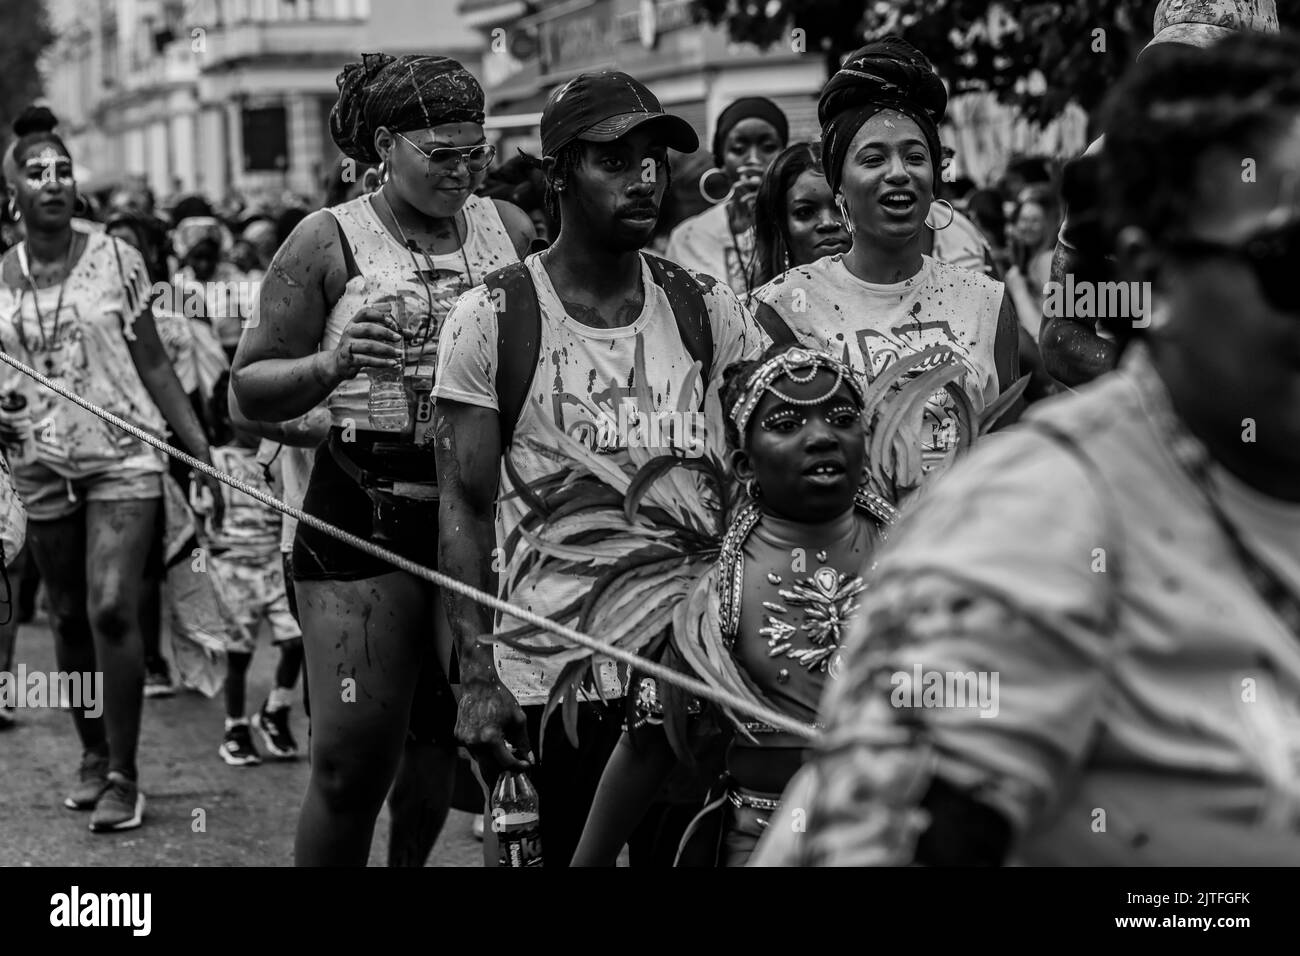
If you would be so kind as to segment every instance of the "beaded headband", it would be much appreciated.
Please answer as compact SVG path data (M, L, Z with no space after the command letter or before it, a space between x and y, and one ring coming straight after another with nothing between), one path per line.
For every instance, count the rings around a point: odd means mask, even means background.
M770 391L779 399L793 406L816 406L831 398L839 389L842 383L847 381L861 408L865 403L865 396L856 376L848 366L824 353L802 348L792 348L768 360L753 373L744 387L732 417L740 435L744 437L747 424L764 393ZM781 378L787 378L798 384L807 384L822 368L836 374L836 381L825 394L811 399L795 399L777 390L773 384Z

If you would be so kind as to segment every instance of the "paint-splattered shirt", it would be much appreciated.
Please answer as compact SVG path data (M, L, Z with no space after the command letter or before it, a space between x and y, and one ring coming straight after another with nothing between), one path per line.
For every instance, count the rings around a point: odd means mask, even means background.
M411 384L418 380L427 388L433 376L442 324L460 294L483 281L485 275L519 260L517 254L493 201L472 195L466 201L463 215L468 228L461 249L448 254L425 256L402 246L377 217L373 195L366 195L329 210L342 225L361 274L349 280L344 291L327 318L321 349L334 349L357 312L393 295L402 297L400 325L409 336L405 353L410 422L404 433L407 439L431 439L431 402L418 402ZM359 431L373 428L369 414L370 377L364 372L338 386L327 401L334 425L345 428L350 421Z
M590 447L602 441L600 422L620 422L620 407L633 403L634 363L638 344L643 348L647 379L658 413L674 410L694 362L683 343L668 300L642 260L643 310L632 324L614 329L593 328L567 315L538 255L526 259L538 296L542 321L539 364L507 454L523 481L532 482L564 469L569 460L540 434L535 423L540 415ZM440 349L434 398L499 409L495 384L498 362L498 316L485 286L468 292L446 318ZM690 408L703 408L708 446L721 458L722 414L717 392L723 370L731 363L756 356L770 343L727 286L699 277L711 323L714 348L712 379L706 388L694 376ZM544 703L560 669L549 658L534 658L498 643L495 662L504 683L523 705ZM546 617L559 611L590 589L591 579L574 576L504 597ZM501 547L525 511L502 462L496 540ZM612 664L604 669L602 681L605 693L620 697L625 691ZM623 464L628 455L615 444L601 449Z
M136 250L75 220L72 229L85 234L85 248L62 284L33 291L21 268L22 246L8 252L0 285L0 347L79 395L155 434L162 435L164 419L148 392L127 348L132 322L151 305L151 286L143 260ZM35 459L64 478L74 479L127 467L162 472L162 457L149 446L45 388L6 365L0 371L0 391L17 390L26 398L32 418Z
M787 271L755 292L755 300L773 307L800 341L843 360L869 383L895 360L937 345L951 350L968 370L960 382L976 411L982 411L1001 391L993 352L1004 287L1000 281L924 256L921 271L907 280L889 284L872 284L855 277L845 265L841 254ZM922 430L923 460L932 469L956 443L954 399L942 390L929 401Z

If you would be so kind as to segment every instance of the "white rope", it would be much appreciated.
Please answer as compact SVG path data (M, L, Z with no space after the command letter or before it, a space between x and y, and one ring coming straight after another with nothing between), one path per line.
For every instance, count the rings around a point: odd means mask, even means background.
M72 392L0 349L0 359L27 375L45 387L170 456L180 459L192 468L213 477L268 506L303 523L433 584L456 592L507 615L552 633L568 641L640 670L660 680L676 685L690 693L736 711L746 713L777 729L811 740L818 738L817 729L772 709L753 704L728 691L712 687L690 676L681 674L655 662L602 642L526 609L518 607L442 573L428 568L304 512L170 445L146 431Z

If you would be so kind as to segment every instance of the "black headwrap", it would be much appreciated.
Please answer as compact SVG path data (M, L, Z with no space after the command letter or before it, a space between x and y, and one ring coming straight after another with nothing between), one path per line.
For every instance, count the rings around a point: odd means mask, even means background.
M937 129L946 112L947 94L945 87L928 60L921 52L901 38L892 36L868 44L854 52L824 88L818 103L818 117L821 124L825 172L832 191L838 191L850 143L869 118L882 110L891 109L911 117L923 131L937 178L943 158Z
M714 162L719 169L724 165L725 144L727 135L734 126L747 119L755 118L767 121L775 128L783 148L788 144L788 119L782 110L772 100L762 97L745 97L735 101L723 110L717 121L712 146Z
M374 146L374 132L382 126L398 132L429 128L443 124L467 122L481 124L484 120L485 96L476 78L456 60L438 56L406 55L398 57L381 53L363 55L362 63L349 63L336 79L340 94L330 114L331 137L346 155L360 162L379 164L381 159Z

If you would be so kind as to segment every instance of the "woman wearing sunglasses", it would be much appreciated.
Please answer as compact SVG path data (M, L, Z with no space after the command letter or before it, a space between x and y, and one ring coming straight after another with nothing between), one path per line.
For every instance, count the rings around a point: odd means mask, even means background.
M460 293L526 252L535 235L530 218L515 206L474 195L495 153L483 137L484 95L476 79L457 62L444 57L371 54L343 69L330 127L337 146L358 163L381 163L383 185L377 191L307 217L279 250L262 284L259 321L245 333L233 366L233 393L246 418L275 422L296 418L325 401L333 418L329 438L317 451L303 510L429 567L436 566L438 498L431 440L431 389L441 323ZM436 589L411 575L300 524L291 561L303 628L311 712L311 778L299 821L295 860L301 865L365 864L376 817L395 777L390 863L423 864L446 815L455 764L455 708L446 674L450 641L428 639L438 612Z

